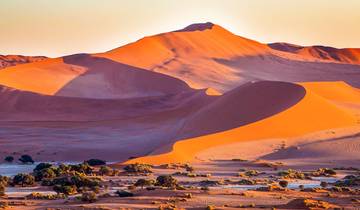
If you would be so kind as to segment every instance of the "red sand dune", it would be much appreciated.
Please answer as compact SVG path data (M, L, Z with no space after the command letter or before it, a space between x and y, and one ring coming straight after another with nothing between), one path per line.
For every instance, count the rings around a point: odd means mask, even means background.
M39 61L46 59L46 57L44 56L31 56L13 55L0 55L0 69L21 64L34 62Z

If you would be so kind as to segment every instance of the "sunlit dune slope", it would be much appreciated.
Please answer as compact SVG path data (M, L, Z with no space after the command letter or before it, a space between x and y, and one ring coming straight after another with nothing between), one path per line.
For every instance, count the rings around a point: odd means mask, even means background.
M242 141L256 140L260 139L293 137L298 136L312 132L333 128L351 126L356 124L356 118L348 112L341 109L320 95L314 92L311 87L304 85L306 92L305 97L295 105L288 109L280 113L256 122L226 131L217 133L179 141L174 144L171 152L165 154L148 156L128 161L127 163L138 162L157 164L171 162L181 162L192 161L196 154L201 151L211 147ZM332 83L322 85L332 88ZM219 121L219 125L223 122Z

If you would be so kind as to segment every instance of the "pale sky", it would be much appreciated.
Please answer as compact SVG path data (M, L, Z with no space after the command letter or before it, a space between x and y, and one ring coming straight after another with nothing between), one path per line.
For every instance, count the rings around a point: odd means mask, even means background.
M46 55L52 57L85 52L89 53L106 51L136 40L145 36L180 29L193 23L209 21L218 24L239 35L262 42L288 42L303 45L324 45L338 47L360 47L360 0L57 0L0 0L0 54Z

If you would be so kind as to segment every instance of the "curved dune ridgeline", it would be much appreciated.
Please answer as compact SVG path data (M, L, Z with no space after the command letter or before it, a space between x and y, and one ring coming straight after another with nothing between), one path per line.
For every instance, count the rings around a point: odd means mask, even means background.
M179 141L174 144L171 152L159 155L146 156L128 161L126 163L142 162L147 163L158 164L172 162L180 162L193 161L197 153L211 147L243 141L274 138L285 138L298 136L317 131L332 128L351 126L356 124L356 118L348 112L339 108L324 97L317 91L312 88L313 84L301 84L306 90L306 96L295 105L284 111L262 120L233 129L217 133ZM332 88L333 83L323 84L319 83L319 87L326 88Z

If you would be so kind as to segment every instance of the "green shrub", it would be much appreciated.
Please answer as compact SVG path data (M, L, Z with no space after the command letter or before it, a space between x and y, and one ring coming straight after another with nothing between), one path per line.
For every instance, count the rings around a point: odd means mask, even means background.
M169 188L176 188L178 185L178 181L170 175L161 175L157 177L156 181L156 185Z
M286 170L288 171L282 171L278 173L278 175L286 179L306 179L306 175L303 173L302 172L291 169Z
M19 158L19 162L20 161L25 164L29 163L33 164L34 162L34 161L30 155L23 155Z
M12 156L8 156L3 159L7 162L13 162L14 161L14 157Z
M98 159L90 159L86 161L84 161L84 163L89 165L91 166L95 166L106 165L106 161Z
M35 180L34 176L27 174L20 173L20 174L15 175L13 178L12 183L15 185L20 185L24 187L25 186L30 186L34 185L35 181Z

